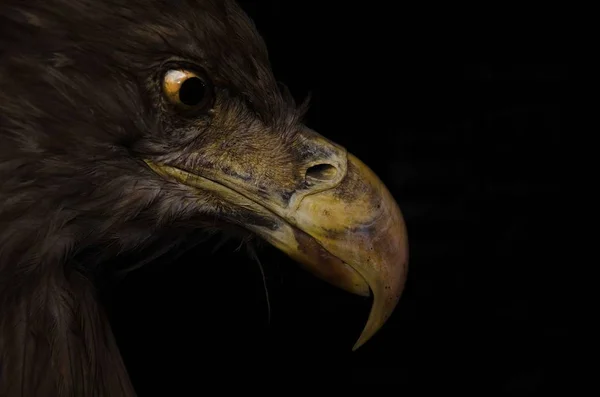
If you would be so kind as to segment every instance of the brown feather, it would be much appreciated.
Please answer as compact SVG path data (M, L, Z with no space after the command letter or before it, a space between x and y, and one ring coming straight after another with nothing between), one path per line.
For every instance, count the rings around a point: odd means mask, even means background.
M113 259L134 250L146 256L146 261L126 264L130 267L150 261L186 241L197 241L227 222L240 224L249 215L211 194L200 195L186 186L176 186L156 177L141 161L145 156L163 156L190 163L211 165L225 147L232 158L244 162L253 148L260 146L270 168L255 176L257 181L291 172L294 158L285 150L307 106L296 107L290 95L282 92L271 72L264 43L242 10L230 0L30 0L4 0L0 9L0 226L0 397L131 396L135 394L94 288L102 274L113 270ZM216 105L219 115L209 124L205 118L184 119L166 110L157 77L163 63L174 59L192 62L204 68L218 89Z

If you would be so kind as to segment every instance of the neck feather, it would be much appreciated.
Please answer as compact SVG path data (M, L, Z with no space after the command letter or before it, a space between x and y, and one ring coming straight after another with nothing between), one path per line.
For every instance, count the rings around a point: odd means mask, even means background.
M0 375L0 395L5 397L20 396L42 397L91 396L131 397L135 395L106 316L99 307L93 286L86 278L76 271L66 275L62 267L60 271L40 273L33 272L18 278L11 278L16 282L9 284L0 283Z

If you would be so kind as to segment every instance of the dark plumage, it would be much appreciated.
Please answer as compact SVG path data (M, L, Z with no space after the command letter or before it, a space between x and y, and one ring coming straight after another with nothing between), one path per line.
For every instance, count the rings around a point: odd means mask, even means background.
M209 233L227 224L275 230L279 227L247 205L225 199L218 194L159 177L144 161L175 164L182 169L213 171L243 182L258 195L287 201L300 189L309 189L302 164L307 156L331 156L333 151L297 151L302 111L280 90L268 64L267 51L251 22L232 1L202 0L35 0L31 1L5 0L0 8L0 242L0 396L130 396L134 394L104 314L96 302L95 279L118 253L145 248L149 261L195 233ZM191 68L207 75L207 84L214 88L210 110L187 114L165 99L160 81L168 68Z

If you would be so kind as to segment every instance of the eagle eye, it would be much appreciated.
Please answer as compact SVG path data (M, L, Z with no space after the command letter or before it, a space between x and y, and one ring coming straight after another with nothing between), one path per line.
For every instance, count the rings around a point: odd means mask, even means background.
M166 72L163 79L163 92L169 102L184 110L208 110L212 105L213 94L211 85L208 80L201 74L190 70L180 69L171 69Z

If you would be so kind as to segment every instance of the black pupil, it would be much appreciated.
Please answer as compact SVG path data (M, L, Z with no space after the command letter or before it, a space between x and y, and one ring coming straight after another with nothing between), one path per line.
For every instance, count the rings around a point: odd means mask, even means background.
M204 83L199 77L193 77L186 80L181 86L179 92L179 98L182 103L188 106L196 106L201 103L204 99L206 94L206 87Z

